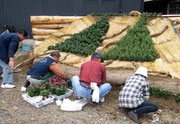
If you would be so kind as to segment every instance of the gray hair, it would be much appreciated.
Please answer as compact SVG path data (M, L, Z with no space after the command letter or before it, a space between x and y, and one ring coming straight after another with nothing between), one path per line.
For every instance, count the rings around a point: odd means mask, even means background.
M53 52L49 55L53 57L55 56L59 58L60 57L60 53L57 51L55 52Z

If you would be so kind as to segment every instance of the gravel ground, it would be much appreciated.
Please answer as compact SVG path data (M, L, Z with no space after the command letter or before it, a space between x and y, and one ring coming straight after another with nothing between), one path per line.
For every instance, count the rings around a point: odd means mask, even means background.
M118 95L121 87L113 86L113 90L105 97L105 102L100 104L96 106L93 106L89 104L85 105L82 111L76 112L65 112L60 110L60 107L56 106L55 102L51 104L38 109L23 100L22 96L22 92L20 92L20 88L23 84L25 78L22 76L16 83L15 81L16 88L12 89L0 89L0 124L135 124L129 117L126 110L122 109L119 110L118 105ZM158 99L154 97L151 97L150 101L156 102L159 106L160 111L156 113L147 114L141 118L143 124L169 123L169 122L179 124L180 122L180 118L179 114L180 110L180 103L176 103L173 99L170 100ZM0 80L1 85L2 80Z

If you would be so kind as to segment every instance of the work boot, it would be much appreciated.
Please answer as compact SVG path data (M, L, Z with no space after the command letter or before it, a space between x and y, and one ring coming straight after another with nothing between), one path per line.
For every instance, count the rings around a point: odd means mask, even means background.
M138 114L136 114L133 110L129 112L129 115L136 123L141 124L142 124L141 120L138 119Z
M91 101L88 103L93 106L97 106L98 104L98 103Z
M27 79L24 86L26 89L30 84L30 83Z

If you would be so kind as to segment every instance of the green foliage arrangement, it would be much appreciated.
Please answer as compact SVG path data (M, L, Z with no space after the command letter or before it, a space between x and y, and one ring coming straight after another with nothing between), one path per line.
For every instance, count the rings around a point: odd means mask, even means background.
M142 61L140 62L149 61L153 61L156 59L157 55L156 49L154 48L152 39L151 38L149 35L149 31L147 27L146 26L146 15L141 15L141 17L139 21L131 28L127 31L127 35L119 40L116 44L117 46L110 49L104 52L103 51L104 59L120 60L129 61Z
M172 96L172 92L167 90L163 90L159 88L153 87L155 86L150 86L149 90L150 94L150 95L154 95L158 98L161 98L162 97L166 99L167 100L169 100L170 96ZM175 101L178 102L180 102L180 94L177 94L175 97Z
M167 90L166 90L164 91L163 92L163 97L167 100L169 100L169 98L171 95L173 93Z
M105 35L105 34L108 30L109 29L108 16L103 16L100 20L88 28L79 33L73 35L71 38L67 39L66 40L65 42L56 44L55 46L50 46L49 45L48 50L59 50L64 52L68 52L76 54L84 55L86 56L92 54L100 44L102 42L101 37Z
M106 14L102 13L91 13L92 16L105 16L103 15L112 16L140 16L136 14L119 13L104 13ZM162 16L161 13L148 13L144 12L143 15L144 15L148 18L152 18L161 17Z
M46 82L40 85L32 85L31 87L27 88L28 95L31 97L35 96L39 96L39 95L43 96L43 100L44 99L49 97L49 95L54 94L58 96L66 93L68 85L66 84L68 83L63 80L55 76L51 78L50 77L49 81Z

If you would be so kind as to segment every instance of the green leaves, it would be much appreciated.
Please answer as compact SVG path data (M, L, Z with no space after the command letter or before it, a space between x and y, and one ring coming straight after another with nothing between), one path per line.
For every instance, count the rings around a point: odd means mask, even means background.
M155 87L150 87L149 90L150 95L153 95L154 91L155 91Z
M128 29L127 34L126 36L117 41L116 46L104 52L103 51L104 59L120 60L129 61L142 61L140 62L149 61L153 61L156 59L157 55L157 53L153 45L153 42L150 36L149 35L149 31L147 27L144 25L146 24L145 17L148 15L143 15L143 13L140 19L132 28Z
M31 97L40 95L40 88L35 86L33 87L31 87L27 88L28 95Z
M39 96L39 95L43 96L43 99L49 98L47 97L51 94L59 95L58 96L66 93L68 86L67 82L66 82L63 80L61 79L60 81L58 77L54 76L55 77L51 77L49 80L49 82L42 83L41 85L33 85L27 89L28 94L30 97Z
M167 90L165 90L164 92L163 90L163 95L166 100L169 100L169 98L171 95L173 93Z
M180 95L179 93L176 97L176 102L180 102Z
M140 16L137 14L133 14L119 13L104 13L106 14L102 13L93 13L90 15L95 16L130 16L134 17L135 16ZM141 16L143 16L147 18L150 18L161 17L161 14L159 13L150 13L144 12L144 14L143 12Z
M87 56L93 53L100 44L102 42L101 37L104 36L108 29L109 29L108 16L103 16L100 21L96 22L96 24L93 24L88 28L77 34L75 34L70 38L68 40L67 38L65 42L56 44L55 46L50 46L49 45L48 50L59 50L64 52L68 52L76 54L84 55Z
M158 89L157 87L155 96L158 98L160 98L161 97L163 93L161 89L159 87Z

